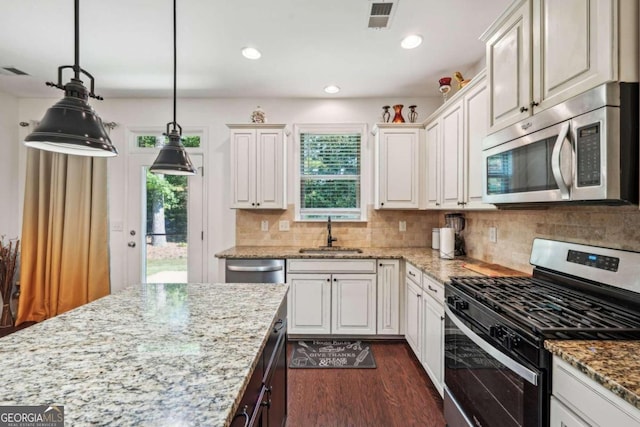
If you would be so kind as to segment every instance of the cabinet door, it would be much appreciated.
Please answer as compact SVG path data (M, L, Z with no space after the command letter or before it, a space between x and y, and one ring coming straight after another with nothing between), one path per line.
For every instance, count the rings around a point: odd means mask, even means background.
M262 427L282 427L287 417L287 384L286 339L283 334L282 340L279 342L274 370L268 382L266 389L266 395L268 404L266 416L263 419L263 423ZM264 422L266 418L266 425Z
M421 358L421 309L422 289L410 279L406 278L405 285L406 283L406 322L405 337L410 346L413 350L416 357Z
M465 129L464 133L463 166L464 193L463 200L465 203L465 208L471 208L476 209L481 208L494 209L495 206L482 203L483 185L482 142L483 138L487 135L488 125L488 90L485 78L471 89L464 97L464 117Z
M439 393L443 397L443 388L444 380L443 376L444 368L444 308L429 295L425 294L422 299L423 317L423 335L422 356L421 360L425 369Z
M231 206L234 208L254 208L256 202L255 198L256 168L256 146L255 141L256 135L255 130L245 130L233 129L230 134L231 154L231 167L232 197Z
M489 91L490 133L526 118L530 113L530 103L532 98L531 79L531 38L530 5L529 1L521 1L519 5L487 42L486 50Z
M418 189L419 183L419 129L390 130L385 129L380 131L378 152L379 170L378 184L379 198L379 209L419 209Z
M426 126L427 161L427 208L440 208L441 204L441 167L442 163L440 158L441 150L440 139L441 127L439 119Z
M461 101L459 101L450 107L442 116L442 181L442 207L452 209L458 209L462 207L462 203L463 191L462 186L463 182L460 176L462 170L463 128L463 106Z
M534 110L539 111L557 104L589 89L616 78L616 60L618 53L616 48L614 0L533 0L533 30L534 99L539 105Z
M376 331L376 274L333 274L332 279L332 333L337 335L342 334L375 335Z
M396 335L400 333L400 306L399 267L399 260L378 260L377 283L377 334L386 335Z
M568 408L552 396L550 398L550 420L549 427L587 427L590 426Z
M294 334L329 334L331 330L331 275L327 274L288 274L289 289L288 308L289 333Z
M286 209L285 192L284 161L285 145L283 137L283 131L278 129L262 129L257 131L256 139L257 149L257 158L256 163L257 167L256 194L256 207L266 209Z

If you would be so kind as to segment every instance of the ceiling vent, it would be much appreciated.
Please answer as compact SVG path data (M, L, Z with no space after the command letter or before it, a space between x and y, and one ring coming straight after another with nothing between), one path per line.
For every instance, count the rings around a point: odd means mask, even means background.
M387 29L390 27L391 21L397 7L398 1L388 2L372 1L371 3L370 14L368 18L368 28L377 29Z
M0 68L0 74L9 76L18 75L22 76L23 75L27 75L29 74L21 70L11 66L4 66Z

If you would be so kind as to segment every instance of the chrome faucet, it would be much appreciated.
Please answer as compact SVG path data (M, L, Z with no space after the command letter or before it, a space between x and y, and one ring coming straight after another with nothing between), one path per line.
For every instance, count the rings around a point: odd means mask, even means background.
M331 218L329 215L327 225L328 234L327 239L327 247L332 247L333 242L337 241L339 239L332 237L331 230L332 232L331 222Z

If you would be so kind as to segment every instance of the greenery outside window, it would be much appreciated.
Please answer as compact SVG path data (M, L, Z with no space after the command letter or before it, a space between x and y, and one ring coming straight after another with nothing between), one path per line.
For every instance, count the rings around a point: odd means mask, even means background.
M298 159L298 198L296 206L296 219L304 221L325 221L330 215L332 220L353 221L360 221L365 219L361 201L362 188L361 171L361 158L365 125L314 125L309 127L302 125L296 131Z

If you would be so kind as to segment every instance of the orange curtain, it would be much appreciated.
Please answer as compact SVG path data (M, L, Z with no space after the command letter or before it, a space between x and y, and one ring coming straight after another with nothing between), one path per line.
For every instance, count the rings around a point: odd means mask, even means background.
M107 166L105 158L95 158L54 153L28 148L21 250L20 293L16 325L29 321L41 321L109 294L110 290L107 204Z

